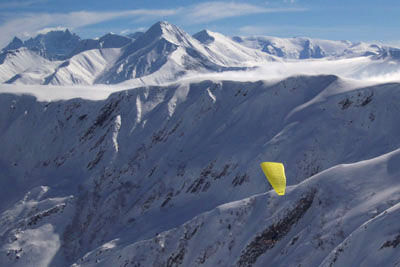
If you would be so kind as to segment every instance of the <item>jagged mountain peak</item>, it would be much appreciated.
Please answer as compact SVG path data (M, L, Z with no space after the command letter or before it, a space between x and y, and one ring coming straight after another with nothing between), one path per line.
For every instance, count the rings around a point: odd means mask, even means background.
M22 40L15 36L12 41L13 42L18 42L22 43Z
M197 41L176 26L164 21L159 21L153 25L144 33L131 43L122 48L121 54L115 65L110 70L108 73L101 77L95 82L100 83L117 83L129 79L141 77L155 72L159 70L168 62L172 62L168 59L180 46L189 47L192 40ZM174 61L171 65L175 65ZM132 40L127 37L127 39Z
M24 46L30 49L39 53L40 55L52 60L59 60L66 59L77 46L81 39L78 35L72 33L67 29L63 30L58 30L50 31L46 33L42 33L33 38L28 39L24 42Z
M68 57L71 57L80 53L86 51L94 49L113 48L119 48L123 47L127 45L133 41L131 38L113 33L112 34L111 32L104 35L99 38L92 39L88 39L80 40L73 51L72 51Z
M177 26L169 23L165 21L159 21L149 28L141 38L140 36L138 40L142 38L148 40L155 40L163 38L170 42L177 44L180 44L190 37L188 34Z
M207 44L211 43L216 39L213 37L213 33L208 30L205 29L193 35L193 37L203 44Z
M171 24L167 22L163 21L159 21L151 26L145 33L145 34L154 36L156 36L154 37L163 35L165 31L169 28L170 29L174 28L174 25Z
M23 41L17 37L14 37L12 41L5 47L1 50L4 51L17 49L23 46Z
M175 29L179 28L177 26L173 24L166 21L159 21L155 23L150 27L150 29L153 28L158 28L164 31L164 30L169 29L175 28Z
M80 39L80 38L77 34L73 33L68 29L64 29L66 30L52 30L44 33L40 33L34 37L29 39L29 40L50 39L69 38L71 38Z
M123 48L121 55L117 61L116 65L111 68L110 72L96 80L97 83L116 83L135 78L139 78L150 75L156 72L164 78L161 79L175 80L188 72L200 72L219 71L230 68L240 68L243 61L241 50L236 48L227 55L222 54L218 51L220 47L214 48L207 48L199 41L178 27L165 21L160 21L151 26L146 32L132 43Z

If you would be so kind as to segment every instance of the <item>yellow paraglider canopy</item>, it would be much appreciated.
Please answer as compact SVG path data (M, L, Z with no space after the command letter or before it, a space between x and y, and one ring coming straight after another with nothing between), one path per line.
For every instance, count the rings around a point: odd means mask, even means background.
M283 195L285 194L286 182L286 178L284 169L284 165L282 163L272 162L262 162L260 165L265 175L272 186L277 193L279 195Z

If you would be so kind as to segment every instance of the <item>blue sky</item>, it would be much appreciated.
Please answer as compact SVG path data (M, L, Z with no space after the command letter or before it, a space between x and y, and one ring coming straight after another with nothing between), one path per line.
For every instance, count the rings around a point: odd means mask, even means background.
M94 1L82 0L0 0L0 47L2 47L16 35L24 39L35 35L39 32L51 28L69 28L83 38L90 38L100 36L108 32L112 32L120 34L145 30L154 23L160 20L164 20L177 25L192 34L206 28L215 31L228 35L267 35L283 37L306 36L316 38L339 40L364 41L378 41L400 45L400 0L269 0L227 1L161 0L98 0Z

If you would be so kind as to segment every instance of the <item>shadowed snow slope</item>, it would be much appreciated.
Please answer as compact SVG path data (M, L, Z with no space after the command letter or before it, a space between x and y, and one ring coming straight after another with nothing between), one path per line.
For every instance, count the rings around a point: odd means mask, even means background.
M26 266L33 258L36 266L96 265L101 263L105 266L143 265L190 266L200 265L213 266L263 266L267 263L277 266L305 265L316 266L320 264L357 265L363 258L345 256L360 251L360 255L374 255L375 262L395 264L394 252L398 243L398 230L394 224L398 213L395 205L399 202L399 166L400 129L397 112L400 108L400 87L398 83L358 86L331 75L323 76L298 76L275 82L204 81L196 83L180 83L167 86L148 86L114 93L104 100L73 99L41 103L32 96L0 93L0 213L0 266ZM279 197L272 191L259 166L260 161L276 161L285 163L289 186L287 196ZM360 247L369 235L372 230L377 239L367 239L375 245ZM380 224L389 226L376 232Z
M42 82L41 77L50 74L57 64L48 60L25 48L20 48L20 49L8 51L4 53L0 54L0 83L14 83L22 78L25 72L32 72L32 74L27 82L29 84L39 84Z
M114 63L119 54L120 49L116 48L98 49L89 50L78 54L65 61L49 61L44 58L25 48L21 48L16 50L11 51L4 55L5 57L3 64L0 64L0 81L5 83L20 84L32 84L75 85L81 84L86 85L93 84L94 80Z
M44 84L49 84L60 85L73 83L74 84L79 84L90 85L94 83L95 79L113 65L120 53L120 49L116 48L107 48L105 49L95 49L86 51L78 54L72 57L67 61L64 62L57 67L52 74L44 78Z
M392 266L398 263L398 249L400 232L398 228L400 192L400 150L373 159L352 164L339 165L310 178L296 186L292 186L284 197L277 197L273 191L223 205L200 215L178 227L158 234L150 239L130 244L124 243L125 239L115 240L98 248L81 259L73 266L122 266L126 263L142 266L299 266Z

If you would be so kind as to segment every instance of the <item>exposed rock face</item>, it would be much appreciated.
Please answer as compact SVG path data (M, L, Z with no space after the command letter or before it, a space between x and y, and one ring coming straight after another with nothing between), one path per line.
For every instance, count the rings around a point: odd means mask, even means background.
M24 45L23 41L16 37L14 37L12 41L5 47L3 48L1 52L4 52L10 50L14 50L20 48Z
M243 251L237 263L237 266L251 266L256 263L257 259L268 250L274 247L274 245L287 235L291 229L304 215L311 206L315 195L315 190L300 199L296 205L293 210L289 211L287 215L282 219L278 222L270 226L261 233L255 237L255 239L249 243Z
M24 42L24 46L33 51L35 51L40 55L48 59L53 60L63 60L67 58L80 41L80 37L71 33L68 29L64 31L52 31L45 34L40 34L34 38L29 39Z

